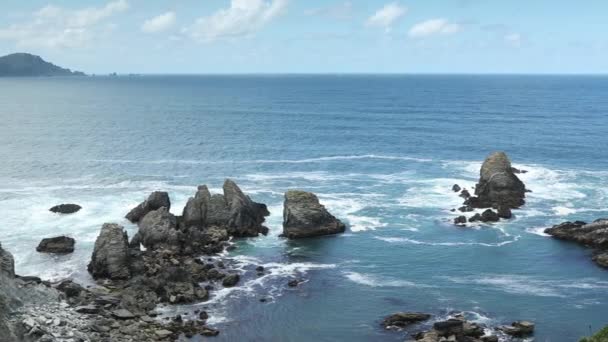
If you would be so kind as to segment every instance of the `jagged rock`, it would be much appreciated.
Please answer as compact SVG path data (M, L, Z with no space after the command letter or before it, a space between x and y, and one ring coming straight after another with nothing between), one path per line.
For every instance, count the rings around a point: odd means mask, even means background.
M460 195L459 196L465 199L465 200L471 197L470 193L467 189L463 189L460 193Z
M169 249L178 249L180 245L180 237L181 233L178 228L178 222L176 217L170 213L168 208L162 207L158 209L149 212L138 222L139 230L130 245L134 245L134 241L138 241L149 249L157 249L162 247Z
M76 297L80 295L80 293L84 291L84 288L71 280L65 280L63 281L57 285L57 289L65 294L67 298L69 298Z
M399 312L386 317L383 321L382 324L385 328L398 327L402 328L406 326L428 320L431 316L430 314L415 312Z
M11 253L2 248L1 242L0 244L0 275L4 274L10 278L11 278L15 277L14 260L14 259Z
M469 222L474 222L478 221L483 222L495 222L499 221L499 217L498 214L490 209L486 209L482 214L477 213L470 218L469 217Z
M497 210L497 214L499 218L508 219L510 219L512 216L512 212L510 208L506 206L499 206Z
M298 190L289 190L285 195L283 218L283 236L292 239L302 238L341 233L345 231L345 225L338 219L329 213L324 206L320 204L316 195L312 193Z
M495 152L486 158L480 170L480 179L476 186L475 191L476 197L472 197L467 200L466 204L478 208L488 208L494 206L505 206L511 208L518 208L525 203L525 193L526 191L524 183L513 173L510 160L504 152Z
M535 326L534 323L526 321L518 321L509 326L502 326L498 328L506 334L516 337L524 337L533 334Z
M130 277L129 262L128 237L122 226L110 223L107 223L103 225L100 233L96 240L91 261L88 266L88 270L94 278L125 279Z
M269 229L262 225L269 213L265 204L253 202L249 197L245 195L233 180L226 179L223 186L224 197L229 213L229 218L227 225L229 234L236 236L258 236L260 233L266 235Z
M600 219L588 224L581 221L569 222L565 222L547 229L544 232L548 234L560 239L577 242L589 246L600 248L608 248L608 219Z
M74 204L62 204L54 206L48 210L55 213L65 214L69 214L77 212L82 208L80 205Z
M240 276L237 274L229 274L223 279L222 284L225 287L232 287L236 285L239 281L240 280Z
M72 253L74 250L75 241L73 238L65 236L57 236L59 237L46 238L42 239L36 249L38 252L47 253L65 254Z
M456 192L460 192L461 191L461 187L457 184L454 184L452 187L452 191Z
M459 319L449 319L445 321L435 322L433 325L433 329L441 336L447 337L453 335L459 335L463 333L464 328L464 324L463 320Z
M184 225L187 227L193 226L198 227L202 227L206 225L207 215L208 208L211 197L210 193L206 185L198 186L198 190L194 197L191 197L184 208L182 217Z
M170 210L171 205L168 193L166 192L157 191L152 193L146 200L130 211L125 217L131 222L136 223L142 219L145 215L151 211L161 209L159 208L164 207Z
M459 225L463 225L467 223L467 218L464 216L462 215L455 218L454 219L454 224Z

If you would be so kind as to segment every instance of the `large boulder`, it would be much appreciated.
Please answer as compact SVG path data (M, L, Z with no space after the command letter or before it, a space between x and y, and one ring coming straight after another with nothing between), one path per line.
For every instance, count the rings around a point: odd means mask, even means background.
M211 198L210 193L206 185L198 186L197 194L189 199L183 211L182 220L185 226L188 227L194 226L195 227L201 227L205 226L206 221L207 217L207 212Z
M167 192L156 191L151 194L148 199L141 203L136 207L131 210L125 217L131 222L136 223L142 219L145 215L151 211L159 209L163 206L169 210L171 206L169 196Z
M139 230L134 237L131 245L135 245L134 241L141 243L145 247L149 249L166 248L171 249L175 249L179 246L180 238L180 232L178 229L178 222L176 217L169 212L168 208L163 207L149 212L138 222Z
M345 225L338 219L329 213L323 205L321 205L316 195L312 193L298 190L288 190L285 194L283 217L283 236L292 239L318 236L341 233L345 231Z
M130 277L129 262L128 237L126 232L122 226L110 223L106 223L102 227L99 235L96 240L91 262L88 265L88 270L95 279L99 278L120 279L126 279Z
M229 213L229 218L227 223L228 231L231 235L238 236L256 236L261 233L266 234L269 230L261 224L269 214L266 205L259 203L253 202L249 197L244 194L234 181L226 179L223 186L224 197Z
M2 248L2 246L0 243L0 275L9 276L7 277L12 278L15 276L14 259L11 253Z
M48 210L55 213L65 214L69 214L77 212L82 208L80 205L74 204L62 204L54 206Z
M526 189L524 183L515 175L508 156L503 152L495 152L488 156L482 165L480 172L480 178L475 188L475 193L476 197L472 197L467 200L466 204L478 208L484 208L504 206L510 208L518 208L525 203L525 197Z
M75 241L73 238L65 236L57 236L59 237L46 238L42 239L36 249L38 252L47 253L65 254L72 253L74 250Z

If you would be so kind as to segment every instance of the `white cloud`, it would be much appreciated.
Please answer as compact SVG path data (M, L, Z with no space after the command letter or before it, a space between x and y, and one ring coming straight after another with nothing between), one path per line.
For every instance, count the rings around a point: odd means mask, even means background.
M444 34L444 35L457 33L463 29L460 24L451 23L447 20L442 18L437 19L432 19L425 21L419 23L415 25L409 30L408 35L413 38L421 38L439 34Z
M0 28L0 40L14 41L19 47L42 47L53 48L80 47L89 43L96 34L94 29L106 19L116 14L127 10L129 6L127 0L118 0L107 3L104 7L93 7L74 10L48 5L33 13L29 21L18 24L13 24L4 28Z
M176 20L176 16L174 12L169 11L165 13L145 21L142 26L141 30L146 33L156 33L160 32L165 31L170 28L174 25Z
M522 43L522 36L518 33L512 33L504 36L504 40L510 45L514 47L520 47Z
M387 31L390 31L391 27L395 22L406 14L407 8L400 5L396 2L392 2L387 4L372 15L366 22L366 26L373 27L379 27L383 28Z
M240 37L250 35L257 31L284 12L287 6L288 0L231 0L229 8L219 10L211 15L206 17L199 18L191 27L184 29L184 33L199 41L208 42L220 39Z

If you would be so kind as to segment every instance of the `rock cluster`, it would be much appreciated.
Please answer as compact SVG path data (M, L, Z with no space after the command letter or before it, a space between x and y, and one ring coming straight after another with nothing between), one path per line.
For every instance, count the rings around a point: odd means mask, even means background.
M508 326L501 326L493 328L482 324L469 321L465 318L463 314L457 313L446 320L434 322L431 330L420 331L412 335L415 341L424 342L445 342L449 341L460 342L499 342L499 335L503 340L506 335L520 338L532 335L534 330L534 324L526 321L521 321L515 322ZM388 329L399 328L407 328L412 325L420 323L429 319L432 315L416 312L400 312L384 318L382 325Z
M345 225L338 219L329 213L324 206L320 204L319 200L315 194L308 192L297 190L288 190L285 194L283 217L283 233L282 235L290 239L304 238L341 233L345 231Z
M45 253L64 254L72 253L74 250L75 241L73 238L65 236L59 236L57 237L47 238L43 239L39 244L36 249L39 252Z
M460 191L460 197L465 198L464 205L457 210L464 213L473 211L475 209L487 209L482 213L477 213L468 219L464 214L454 219L455 225L463 225L469 222L496 222L502 219L508 219L512 217L511 209L515 209L520 207L525 204L525 194L527 191L525 185L516 175L516 173L525 173L525 170L521 171L512 167L508 156L503 152L494 152L486 158L480 170L480 177L478 182L475 187L474 197L467 189L461 189L456 183L452 188L455 192Z
M592 259L600 266L608 268L608 219L600 219L588 224L582 221L566 222L559 224L545 230L546 233L556 238L564 240L576 242L583 245L588 246L596 250Z

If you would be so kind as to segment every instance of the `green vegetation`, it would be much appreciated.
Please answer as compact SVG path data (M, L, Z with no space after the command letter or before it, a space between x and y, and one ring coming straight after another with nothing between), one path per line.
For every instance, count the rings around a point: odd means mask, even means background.
M85 74L81 72L72 71L69 69L62 68L51 63L44 61L41 57L25 53L16 53L1 57L0 58L0 77L5 76L13 77L32 76L82 76Z
M608 325L594 335L590 337L586 337L580 340L580 342L608 342Z

